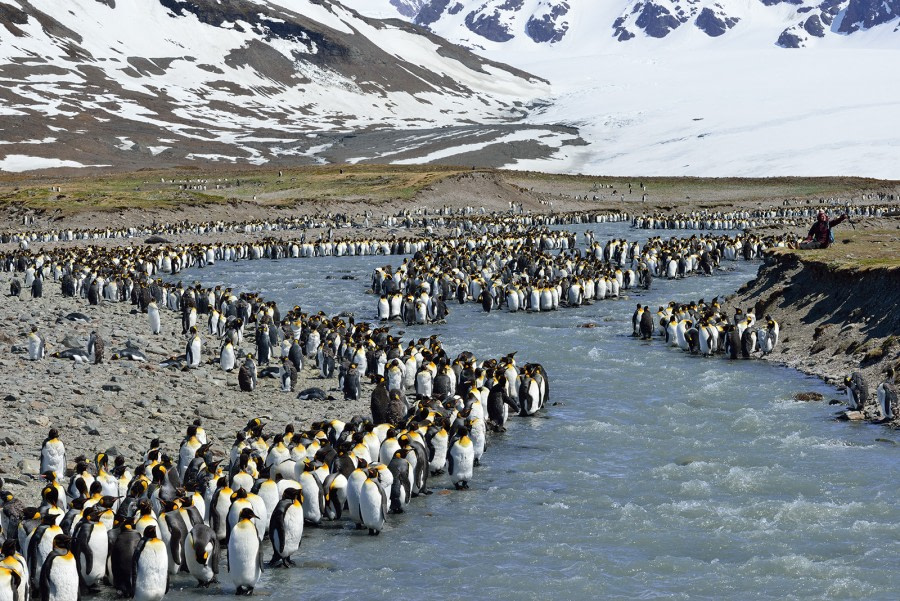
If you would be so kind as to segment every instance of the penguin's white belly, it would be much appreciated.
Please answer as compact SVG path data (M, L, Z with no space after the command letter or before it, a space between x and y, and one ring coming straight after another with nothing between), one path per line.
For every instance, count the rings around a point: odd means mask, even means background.
M145 545L137 563L137 570L134 601L160 601L166 592L168 577L168 555L164 544L160 541L149 541Z
M452 469L450 475L453 483L465 481L472 479L474 462L474 448L471 446L464 447L456 443L450 452L452 459Z
M53 563L48 585L49 591L49 599L52 601L76 601L79 597L79 578L76 564L74 559L66 559L61 557L56 559Z
M261 573L258 556L260 548L260 542L257 537L255 527L247 522L243 522L234 529L231 535L228 546L228 570L231 581L237 587L254 587L258 581Z
M375 531L379 531L383 529L385 520L382 505L382 493L379 488L377 483L371 480L367 480L363 485L361 490L359 503L362 522L365 527Z
M304 521L302 509L291 507L285 512L284 521L285 528L284 537L284 545L281 555L287 557L298 551L301 543L304 526Z

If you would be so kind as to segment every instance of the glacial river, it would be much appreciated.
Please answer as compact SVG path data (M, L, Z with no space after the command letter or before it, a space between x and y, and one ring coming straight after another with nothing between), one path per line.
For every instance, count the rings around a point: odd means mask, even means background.
M552 404L539 418L512 418L507 434L493 436L469 491L455 492L445 475L432 480L433 496L415 498L405 514L392 517L380 537L369 537L338 525L306 529L296 569L265 571L256 595L282 600L473 599L509 600L668 599L900 599L900 479L898 435L882 427L832 422L833 408L823 403L794 403L792 394L812 390L837 399L838 391L795 371L755 360L734 362L693 357L659 342L640 342L628 337L635 301L652 306L728 294L753 277L759 263L727 263L728 273L675 281L656 280L650 292L623 300L541 314L482 313L479 305L448 303L452 313L446 325L407 328L417 338L438 332L450 356L469 348L480 358L497 357L518 349L517 359L542 362L550 375ZM224 263L182 274L182 279L258 291L286 308L298 304L308 311L351 311L360 319L375 320L375 297L365 294L373 267L403 259L383 256ZM648 233L629 230L626 224L591 225L601 243L612 236L644 240ZM186 575L175 580L169 599L193 599L230 591L193 589ZM660 235L684 235L692 232L651 232ZM596 329L578 328L586 322L597 322Z

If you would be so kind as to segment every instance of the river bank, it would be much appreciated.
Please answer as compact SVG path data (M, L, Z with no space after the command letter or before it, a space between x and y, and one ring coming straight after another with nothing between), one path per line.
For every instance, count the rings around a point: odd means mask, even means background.
M852 371L860 371L869 383L871 394L884 378L886 368L900 364L900 307L897 302L900 296L900 220L883 220L836 232L836 243L827 249L812 251L777 249L770 253L756 277L722 302L727 309L752 308L760 319L769 314L778 321L781 329L779 345L769 359L818 377L835 386L842 386L844 378Z

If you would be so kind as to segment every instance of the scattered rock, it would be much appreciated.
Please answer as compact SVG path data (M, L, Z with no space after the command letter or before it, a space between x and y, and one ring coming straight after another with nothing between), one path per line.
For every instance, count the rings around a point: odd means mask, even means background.
M37 460L29 459L23 459L17 464L22 473L31 474L38 474L40 470L40 464Z
M49 418L44 415L39 415L29 419L29 423L41 427L45 427L49 426L50 422Z
M824 400L824 396L820 393L816 392L804 392L794 394L793 399L797 401L802 401L806 402L813 401L820 401Z
M121 385L117 384L104 384L102 387L103 391L118 392L124 391Z
M597 327L599 325L594 322L586 322L588 323L584 323L577 326L579 328L592 329Z

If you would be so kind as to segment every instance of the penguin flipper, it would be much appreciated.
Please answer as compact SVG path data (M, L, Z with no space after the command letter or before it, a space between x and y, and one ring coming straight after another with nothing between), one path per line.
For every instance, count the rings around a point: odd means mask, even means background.
M211 561L210 562L213 573L216 577L219 573L220 544L215 535L213 537L213 545Z
M39 587L41 597L41 601L49 601L50 593L50 588L49 584L50 574L54 558L51 558L45 562L40 572Z

